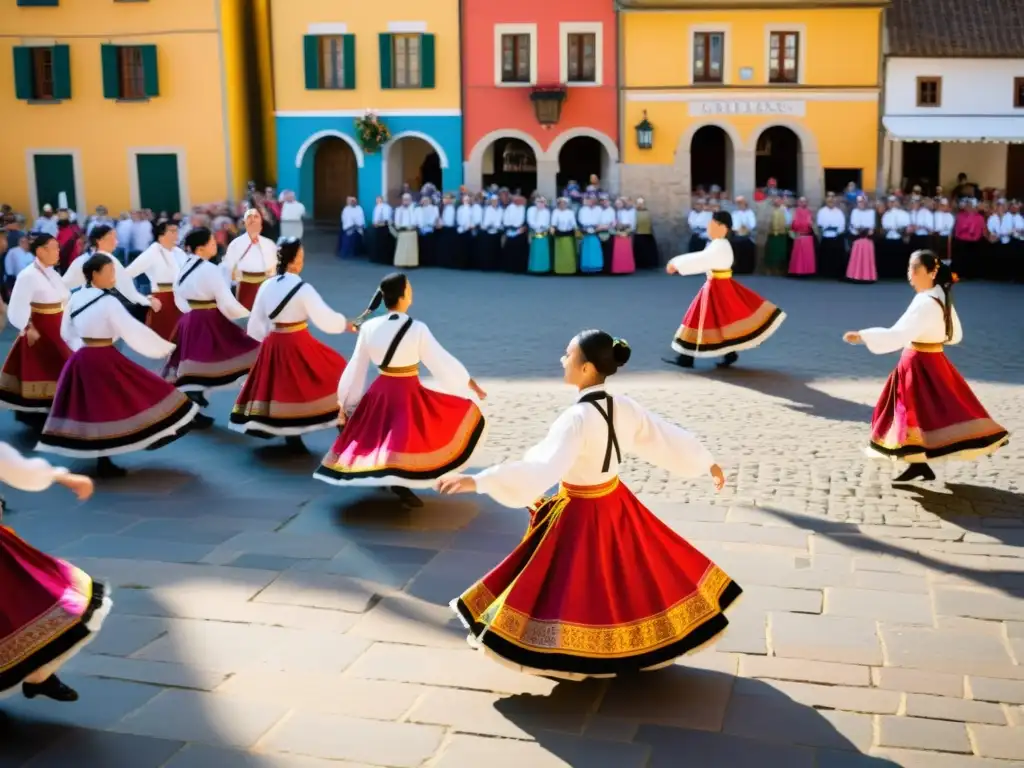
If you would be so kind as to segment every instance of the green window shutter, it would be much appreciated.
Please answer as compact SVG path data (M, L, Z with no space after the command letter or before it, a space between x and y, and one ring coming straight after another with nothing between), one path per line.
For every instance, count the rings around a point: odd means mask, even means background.
M343 44L343 64L344 82L343 87L347 89L354 89L356 85L355 37L353 34L346 34L342 36Z
M33 72L31 48L27 47L13 47L15 82L16 98L20 100L30 100L34 97L33 82Z
M101 51L103 94L105 99L120 99L120 76L118 64L118 46L110 44L102 44Z
M55 100L71 99L71 79L69 45L55 45L52 49L52 60L53 94Z
M144 93L146 97L154 97L159 96L159 75L157 53L157 45L144 45L140 47L142 59L144 79Z
M379 35L380 81L380 87L383 89L389 89L393 87L392 80L392 35L384 33Z
M59 0L17 0L17 6L26 7L31 7L35 6L40 7L55 7L59 5Z
M318 89L321 87L320 65L320 52L319 37L314 35L304 35L304 42L305 88L309 90Z
M420 49L421 55L420 70L421 88L430 89L435 88L435 35L431 34L422 34L420 37Z

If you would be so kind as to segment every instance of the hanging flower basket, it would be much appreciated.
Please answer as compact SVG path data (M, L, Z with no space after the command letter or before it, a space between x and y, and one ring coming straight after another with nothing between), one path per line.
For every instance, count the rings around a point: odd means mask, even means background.
M355 127L356 137L363 150L370 154L374 153L391 138L390 131L373 111L367 110L363 116L355 120Z

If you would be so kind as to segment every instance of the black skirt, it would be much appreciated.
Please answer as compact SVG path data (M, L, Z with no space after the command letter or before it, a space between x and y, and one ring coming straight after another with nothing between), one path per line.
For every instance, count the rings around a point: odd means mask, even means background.
M501 270L510 273L523 273L527 271L529 256L529 236L526 232L506 239L501 252Z
M700 234L691 234L688 244L688 252L691 253L703 251L704 248L707 242Z
M392 265L394 260L395 246L395 240L388 226L375 226L368 230L372 240L372 244L370 249L371 259L374 263L381 264Z
M502 234L498 233L491 234L485 232L477 234L472 261L472 268L484 271L496 271L500 268L502 249L501 242Z
M466 269L470 268L476 239L471 231L460 233L456 232L450 268L457 269Z
M660 263L660 257L656 240L652 234L634 234L633 241L634 258L637 270L644 269L653 269L658 267Z
M981 251L984 246L984 241L970 242L954 238L952 249L952 270L962 278L971 279L977 279L981 277L981 266L980 261Z
M427 233L421 232L418 233L418 243L419 267L431 267L436 265L437 232L432 231Z
M1012 240L1006 243L999 242L986 243L983 278L1001 282L1011 281L1015 278L1017 270L1015 260L1020 254L1016 246L1017 242Z
M748 237L732 237L731 239L734 255L734 260L733 271L737 273L746 275L753 274L756 268L756 244Z
M876 262L879 279L897 279L905 276L911 247L902 238L896 239L879 239L876 251Z
M600 240L603 260L601 274L611 274L612 260L614 245L614 234L605 240Z
M457 260L455 253L458 242L458 235L455 228L447 226L435 231L434 236L434 265L443 268L455 268Z
M841 280L845 277L848 258L845 241L841 236L828 238L822 237L818 245L817 254L818 261L817 266L818 274L829 279Z

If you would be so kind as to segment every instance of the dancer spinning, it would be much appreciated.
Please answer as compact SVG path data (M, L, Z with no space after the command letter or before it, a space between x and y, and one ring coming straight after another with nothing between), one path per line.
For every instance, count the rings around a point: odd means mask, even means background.
M339 425L344 428L313 477L337 485L389 486L407 504L421 507L422 503L410 489L432 487L438 478L464 468L483 436L485 420L473 396L481 401L487 397L462 364L438 343L424 322L413 320L407 313L413 299L412 285L404 274L394 273L383 279L368 308L356 323L383 304L388 314L365 321L360 330L355 351L338 384ZM468 396L442 393L423 386L419 378L419 365L422 361L448 390ZM363 394L370 363L377 366L381 374Z
M41 696L60 702L78 701L78 693L60 680L55 672L95 637L112 607L109 589L69 563L47 555L29 545L8 528L0 525L0 635L0 699L12 695L20 685L24 696L30 699ZM44 459L23 457L10 445L0 442L0 481L22 491L35 492L47 490L52 484L63 485L84 501L93 493L93 485L90 479L50 465Z
M153 450L180 438L200 416L198 407L170 384L121 354L113 345L120 338L139 354L156 359L166 357L175 347L131 316L112 292L117 276L113 257L97 252L85 264L82 270L88 285L72 296L60 332L75 352L65 367L58 384L53 404L35 450L74 457L97 458L99 477L119 477L126 473L108 457L144 449ZM202 416L204 427L213 421Z
M562 359L565 381L580 390L577 402L558 417L541 443L529 450L523 460L501 464L471 476L442 478L437 487L444 493L482 492L507 507L530 507L531 523L521 543L496 567L451 604L470 630L471 643L525 672L572 679L614 675L658 668L714 639L729 624L723 613L742 591L728 575L646 509L617 477L623 456L629 452L674 473L694 477L710 473L717 491L725 485L724 473L696 437L650 413L629 397L608 395L604 382L631 357L627 342L590 329L572 338ZM560 481L559 493L547 498L539 495Z
M672 343L678 358L665 360L688 369L693 367L695 358L724 356L718 367L728 367L738 360L738 352L758 346L776 331L787 315L778 308L732 278L733 250L727 238L732 226L731 214L725 211L716 211L708 225L707 232L711 240L702 251L681 255L670 260L666 268L668 274L692 275L707 272L708 278L688 309Z
M153 233L156 240L125 268L125 273L132 279L144 274L150 282L151 288L150 297L157 299L161 307L159 311L150 308L145 323L166 340L171 341L178 321L182 314L175 304L173 290L182 266L187 260L187 255L177 246L178 238L178 226L172 221L160 221L154 226Z
M844 342L864 345L874 354L885 354L902 349L900 361L889 377L875 408L871 424L870 455L909 462L910 466L895 481L934 480L936 475L926 462L939 459L969 460L993 453L1008 442L1008 431L992 420L961 375L944 354L944 344L958 344L962 338L962 326L953 305L952 288L954 280L951 270L931 250L918 250L911 255L907 272L908 281L917 293L902 317L890 328L871 328L844 334Z
M245 233L237 237L229 243L221 265L229 282L237 282L236 296L240 304L247 310L251 310L258 290L262 283L275 273L277 258L277 249L274 241L261 235L263 227L263 217L257 209L248 209L243 216Z
M189 232L185 240L186 250L191 256L183 267L174 289L175 303L183 315L177 324L176 345L164 369L163 376L202 407L208 407L205 392L232 386L247 375L255 362L259 351L259 343L245 334L232 320L244 318L250 314L233 296L222 272L208 260L217 255L217 242L208 228L198 228Z
M283 436L293 449L305 451L300 435L335 426L339 412L337 386L346 366L346 360L334 350L315 339L307 329L310 321L324 332L338 334L355 329L343 315L330 309L314 288L299 277L304 265L304 250L300 240L292 238L280 241L279 247L278 276L260 286L248 324L247 335L262 343L257 359L237 399L230 418L230 429L260 437Z

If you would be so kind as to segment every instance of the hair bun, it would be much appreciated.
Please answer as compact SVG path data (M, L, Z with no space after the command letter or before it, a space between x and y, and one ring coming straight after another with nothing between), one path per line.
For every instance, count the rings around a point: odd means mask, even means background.
M621 367L627 364L631 356L631 348L626 340L619 338L614 338L612 346L612 352L613 358L617 366Z

